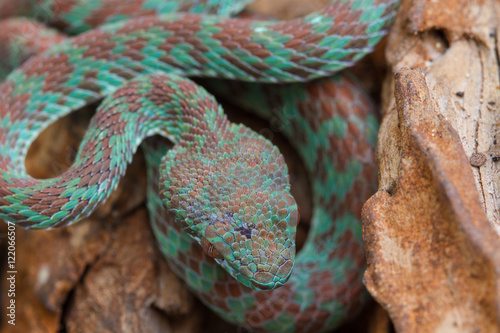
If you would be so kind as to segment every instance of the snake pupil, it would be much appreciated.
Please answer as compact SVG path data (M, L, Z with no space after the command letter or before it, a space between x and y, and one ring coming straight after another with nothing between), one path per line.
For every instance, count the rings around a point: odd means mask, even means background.
M244 235L247 239L251 239L251 235L252 229L253 229L251 225L244 224L240 226L236 228L235 227L235 231L239 232L243 237Z

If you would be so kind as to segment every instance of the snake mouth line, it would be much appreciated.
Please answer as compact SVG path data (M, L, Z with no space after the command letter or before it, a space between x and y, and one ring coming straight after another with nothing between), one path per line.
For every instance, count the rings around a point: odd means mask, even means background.
M269 291L274 289L279 286L281 286L274 282L273 282L266 284L262 284L254 280L251 280L250 282L255 289L263 290L265 291Z

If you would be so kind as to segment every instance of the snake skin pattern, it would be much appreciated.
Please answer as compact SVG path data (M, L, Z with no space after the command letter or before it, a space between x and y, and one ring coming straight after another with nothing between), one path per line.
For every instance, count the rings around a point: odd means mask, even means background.
M150 178L148 207L151 213L153 229L163 252L174 270L206 304L225 319L253 330L289 332L313 332L331 329L357 310L366 297L361 282L364 261L359 220L362 204L375 189L376 172L373 165L373 151L377 127L371 103L347 75L309 83L267 87L265 91L255 84L246 84L238 91L244 104L262 116L281 121L281 130L298 150L310 175L314 196L314 216L307 242L295 259L295 233L299 217L296 204L289 192L288 172L283 158L270 142L243 126L230 123L212 96L188 79L179 76L198 76L264 82L305 81L331 75L362 57L380 40L394 17L399 1L339 0L304 18L283 22L272 22L224 18L219 16L155 12L151 16L132 18L102 26L56 44L43 54L31 58L0 83L0 217L25 228L49 228L73 223L86 216L113 191L143 139L158 133L176 144L171 150L159 142L145 144ZM105 96L81 145L74 165L59 177L45 180L33 179L25 172L24 159L28 148L41 131L58 118ZM58 9L55 22L70 32L113 20L103 18L110 7L99 12L99 20L83 20L75 30L65 23L64 12L79 12L71 5ZM237 86L216 85L226 93ZM152 1L139 2L140 7L152 5Z

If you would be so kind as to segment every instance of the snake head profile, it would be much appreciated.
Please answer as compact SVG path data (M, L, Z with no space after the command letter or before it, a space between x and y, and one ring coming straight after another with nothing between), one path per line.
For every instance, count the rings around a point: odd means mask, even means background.
M256 290L271 290L284 284L290 276L294 264L295 254L295 238L299 215L296 203L289 191L290 187L288 173L284 159L279 150L263 137L243 126L231 124L215 138L207 139L202 144L179 144L164 157L161 180L163 203L174 215L177 223L201 245L207 254L216 260L223 268L244 285Z

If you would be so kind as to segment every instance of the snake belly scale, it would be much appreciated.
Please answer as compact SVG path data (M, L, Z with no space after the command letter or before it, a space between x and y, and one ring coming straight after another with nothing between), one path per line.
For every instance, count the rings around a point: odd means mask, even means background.
M153 228L161 249L173 269L205 303L225 319L253 330L288 332L313 332L331 329L355 311L366 297L361 282L364 262L359 219L361 206L374 188L375 171L372 158L377 126L372 105L349 76L331 76L368 53L385 33L393 19L400 1L362 0L333 0L324 8L303 18L280 22L225 18L218 15L183 13L165 13L166 9L145 16L127 18L123 13L116 15L124 20L93 28L92 22L107 21L87 19L75 31L90 30L52 46L46 52L31 57L0 84L0 217L25 228L49 228L71 224L88 215L115 189L133 155L145 138L157 134L168 138L175 145L170 149L163 143L143 144L148 162L149 191L148 202ZM314 215L308 241L295 259L295 234L299 216L295 201L289 192L288 172L282 156L269 141L243 126L230 123L213 97L184 76L193 76L266 83L289 83L331 77L308 83L268 86L266 90L253 83L241 84L241 102L265 118L281 118L284 132L304 160L313 184ZM72 167L57 178L41 180L30 177L25 170L24 161L28 148L41 131L58 118L104 97L91 123ZM220 82L215 88L227 92L232 90ZM64 13L59 13L58 22L65 22ZM68 6L70 12L79 12L73 6Z

